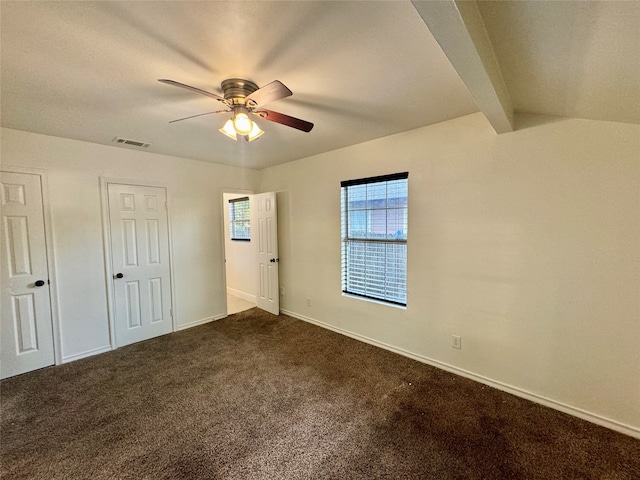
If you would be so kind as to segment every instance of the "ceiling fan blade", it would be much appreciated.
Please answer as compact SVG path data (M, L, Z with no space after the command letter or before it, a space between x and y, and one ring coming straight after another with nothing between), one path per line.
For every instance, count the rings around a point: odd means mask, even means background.
M189 119L201 116L219 113L223 113L230 112L232 111L228 109L226 110L221 110L204 113L190 116L174 120L169 121L169 123L174 123L180 121Z
M257 106L261 106L273 101L281 99L292 95L292 92L283 84L277 80L274 81L260 88L247 96L245 100L247 104L254 107Z
M192 86L187 85L182 83L167 79L158 79L159 82L164 83L170 85L177 86L215 99L224 103L226 103L226 100L218 95L202 90Z
M273 111L264 109L252 112L258 115L262 118L270 121L288 126L305 132L309 132L313 128L314 124L288 115Z

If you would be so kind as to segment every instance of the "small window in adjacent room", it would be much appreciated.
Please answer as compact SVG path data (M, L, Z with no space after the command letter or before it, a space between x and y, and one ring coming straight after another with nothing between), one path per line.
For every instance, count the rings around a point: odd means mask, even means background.
M346 294L350 294L398 305L406 306L407 302L406 294L408 203L408 172L341 182L341 224L342 246L342 291Z
M248 197L243 197L229 200L228 210L229 218L229 231L231 240L240 241L250 241L250 201Z

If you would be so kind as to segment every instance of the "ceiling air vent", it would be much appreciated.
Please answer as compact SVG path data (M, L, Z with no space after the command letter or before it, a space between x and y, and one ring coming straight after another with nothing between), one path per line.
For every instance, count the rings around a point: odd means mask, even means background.
M117 143L122 144L138 147L146 148L150 146L150 144L148 143L138 141L124 138L120 137L116 137L112 140Z

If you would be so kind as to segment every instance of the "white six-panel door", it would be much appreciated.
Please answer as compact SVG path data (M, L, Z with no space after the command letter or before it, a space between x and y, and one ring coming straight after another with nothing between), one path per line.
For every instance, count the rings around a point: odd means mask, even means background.
M41 179L39 175L2 172L1 177L2 212L1 235L1 285L2 295L0 301L2 305L0 328L0 377L5 378L54 364L54 352L48 270L47 264Z
M108 187L112 269L113 275L114 319L116 346L121 346L155 337L173 331L171 311L171 292L167 211L166 204L166 189L158 187L138 186L109 183Z
M252 236L256 233L258 281L256 300L257 307L276 315L279 315L279 265L277 231L277 209L275 192L269 192L250 196Z

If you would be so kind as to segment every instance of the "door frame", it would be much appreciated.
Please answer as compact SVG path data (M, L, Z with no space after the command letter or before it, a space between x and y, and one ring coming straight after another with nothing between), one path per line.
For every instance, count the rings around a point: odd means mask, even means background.
M114 184L161 188L165 189L167 206L166 210L168 234L169 262L172 320L172 332L177 332L177 308L175 296L175 285L173 257L172 220L171 222L172 199L169 183L159 182L151 182L137 179L100 176L101 213L102 217L104 262L105 278L107 297L107 309L111 349L115 349L119 347L116 334L115 323L115 295L113 289L113 279L114 271L112 266L111 235L109 216L109 201L108 184Z
M36 175L40 177L43 213L45 244L45 250L47 261L48 274L50 297L50 304L53 338L53 343L54 359L55 365L63 364L61 344L61 331L56 268L55 251L50 201L48 183L48 170L44 169L16 166L10 164L0 166L0 172Z
M223 267L223 276L224 298L223 302L224 306L224 316L228 316L227 291L227 274L226 251L226 238L227 232L225 229L225 216L227 213L226 207L224 199L224 194L240 194L250 196L256 193L252 190L228 187L221 187L219 190L219 195L221 207L221 247L222 245L221 251L222 255L221 259Z

